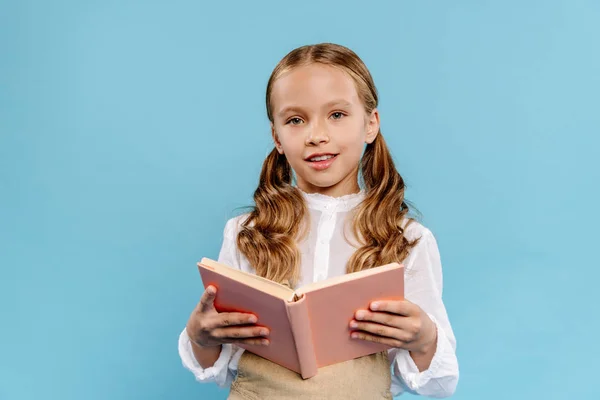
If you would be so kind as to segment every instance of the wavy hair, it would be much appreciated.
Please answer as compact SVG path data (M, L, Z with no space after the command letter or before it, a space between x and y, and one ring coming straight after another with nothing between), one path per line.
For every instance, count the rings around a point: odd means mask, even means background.
M257 275L282 283L287 283L293 287L299 280L301 256L296 243L307 231L309 222L305 221L306 208L302 194L292 183L293 175L287 159L274 148L263 163L258 186L254 193L254 205L242 225L237 237L237 247L255 269ZM365 193L365 199L355 208L352 219L352 231L358 241L358 247L348 261L345 271L354 272L393 262L402 262L418 240L409 241L405 236L405 229L413 219L407 217L409 207L404 198L405 184L395 165L380 130L374 141L367 145L359 166L360 182ZM378 106L378 93L371 75L364 63L352 50L340 45L329 43L301 46L290 52L277 64L268 81L266 93L266 108L269 121L274 121L271 99L272 84L284 73L299 66L318 63L343 69L353 79L367 116Z

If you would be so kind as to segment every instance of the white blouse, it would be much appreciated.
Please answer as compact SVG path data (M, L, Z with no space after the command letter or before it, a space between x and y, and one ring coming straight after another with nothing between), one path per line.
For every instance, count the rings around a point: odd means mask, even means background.
M428 369L420 372L407 350L395 348L388 351L392 372L391 392L395 396L404 392L434 397L446 397L453 394L458 381L459 371L455 352L456 342L442 299L442 269L436 240L430 231L415 221L405 229L405 234L409 240L421 238L403 262L405 269L405 298L421 307L436 325L438 334L436 351ZM347 261L356 249L345 240L344 233L351 239L350 223L344 224L350 211L364 199L364 192L336 198L318 194L303 194L310 218L311 228L306 238L298 245L301 252L301 279L297 286L344 274ZM212 367L203 369L195 359L187 332L184 328L179 337L179 353L184 366L191 371L199 382L215 382L222 387L230 386L236 375L238 362L244 350L232 344L224 344L219 357ZM244 215L228 220L224 230L224 238L218 261L250 273L254 270L236 247L236 238Z

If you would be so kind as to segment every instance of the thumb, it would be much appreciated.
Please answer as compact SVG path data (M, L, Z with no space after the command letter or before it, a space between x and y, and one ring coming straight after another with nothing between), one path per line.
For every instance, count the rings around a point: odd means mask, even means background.
M217 291L215 287L210 284L205 290L200 300L199 305L199 312L205 312L209 311L214 308L214 300L216 296Z

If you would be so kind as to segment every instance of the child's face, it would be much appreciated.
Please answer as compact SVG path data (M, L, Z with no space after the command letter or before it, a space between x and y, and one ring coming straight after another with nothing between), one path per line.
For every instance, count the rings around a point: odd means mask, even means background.
M273 136L278 151L286 156L297 177L298 186L306 192L340 196L358 191L357 172L365 143L371 143L375 138L379 129L379 116L376 109L368 116L358 95L353 79L341 69L320 64L312 64L295 68L281 76L274 84L272 89L271 100L274 121L272 125ZM314 155L324 155L328 158L315 160Z

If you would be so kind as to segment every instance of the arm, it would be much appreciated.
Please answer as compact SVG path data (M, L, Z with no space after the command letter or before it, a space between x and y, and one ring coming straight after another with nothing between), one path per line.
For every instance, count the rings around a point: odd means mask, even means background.
M431 397L447 397L453 394L457 386L459 374L458 363L456 356L456 342L442 298L442 267L437 242L429 230L425 229L419 242L412 251L406 261L405 296L407 300L419 306L428 317L435 329L434 345L419 351L410 352L406 350L396 348L389 351L390 360L394 373L392 379L392 392L396 395L405 391Z
M222 387L228 387L233 381L237 367L237 363L243 350L231 344L226 344L219 347L219 354L213 364L202 366L194 354L193 345L185 328L179 336L179 353L183 366L191 372L192 372L198 382L205 383L209 383L213 382Z
M194 318L194 314L202 312L202 302L211 304L205 304L206 312L213 313L212 317L216 318L216 312L212 306L212 302L214 298L214 294L207 293L203 294L203 300L197 305L185 328L181 333L179 339L179 353L184 367L191 371L199 382L215 382L220 386L227 386L231 384L237 371L237 363L244 350L232 343L219 344L214 342L209 346L203 346L197 343L201 340L205 341L206 337L199 339L201 330L206 332L206 327L198 323L199 318ZM218 261L234 267L240 267L235 244L235 238L237 226L237 218L229 220L225 226L223 242L219 256ZM228 321L234 321L231 317Z
M221 353L222 349L222 345L217 346L213 347L202 347L192 341L190 341L191 346L193 354L195 358L198 362L202 368L208 368L214 365L218 359Z
M419 243L412 249L405 263L405 299L398 301L387 300L371 302L368 310L358 310L349 327L358 329L351 334L353 338L386 344L392 346L388 353L394 373L392 377L392 394L397 395L405 391L432 397L447 397L454 393L458 378L458 367L455 352L455 341L441 297L441 267L437 245L433 236L428 230L424 229Z

